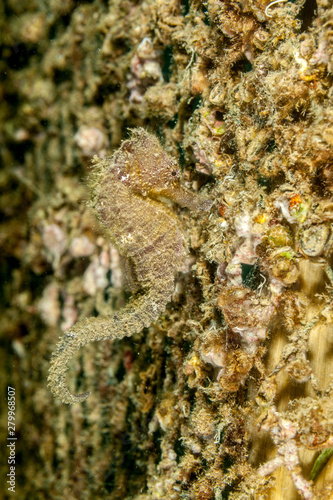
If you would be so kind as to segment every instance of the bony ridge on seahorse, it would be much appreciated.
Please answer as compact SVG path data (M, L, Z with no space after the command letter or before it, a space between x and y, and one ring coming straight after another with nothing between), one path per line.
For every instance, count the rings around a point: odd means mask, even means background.
M176 215L165 203L165 199L171 200L179 205L196 211L209 210L212 205L212 201L188 190L180 184L180 170L176 161L165 152L156 137L141 128L132 131L130 140L125 140L111 158L102 159L95 157L93 161L97 166L89 181L92 192L91 204L106 234L117 248L121 256L126 257L126 271L135 290L141 289L143 293L133 296L122 309L108 316L83 319L70 328L59 341L52 356L48 379L48 384L53 394L65 403L71 404L83 401L89 396L89 392L76 395L70 393L65 382L68 361L81 346L93 341L111 339L117 339L137 333L154 322L164 310L173 293L175 273L182 269L187 251L184 237Z

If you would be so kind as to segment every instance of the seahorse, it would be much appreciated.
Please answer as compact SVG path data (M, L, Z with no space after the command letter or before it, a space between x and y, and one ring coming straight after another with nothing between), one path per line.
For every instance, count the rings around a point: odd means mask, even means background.
M89 342L110 339L119 339L139 332L153 323L164 310L173 293L175 274L182 269L187 252L184 235L176 215L168 205L167 199L195 211L208 211L212 205L211 200L189 190L182 186L180 180L180 169L176 161L164 151L157 138L140 127L132 131L132 136L124 141L112 157L101 159L95 156L92 162L96 165L89 181L91 192L91 205L105 232L126 262L125 268L132 291L136 291L122 309L107 316L88 318L79 321L65 333L57 345L52 356L47 383L52 393L64 403L72 404L83 401L89 396L89 392L75 395L70 393L65 382L68 361L78 349Z

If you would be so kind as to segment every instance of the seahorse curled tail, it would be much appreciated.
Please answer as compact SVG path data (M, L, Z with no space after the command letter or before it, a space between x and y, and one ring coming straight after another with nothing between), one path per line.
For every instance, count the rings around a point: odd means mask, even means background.
M119 339L140 332L143 328L148 327L154 322L165 309L174 288L174 281L170 279L168 283L163 282L163 289L159 290L156 286L151 290L144 294L131 299L124 307L112 315L94 318L86 318L78 322L66 332L57 345L55 350L52 356L48 379L49 386L54 396L60 399L63 403L72 404L84 401L90 395L90 391L80 394L71 394L66 385L66 373L68 369L67 363L81 347L92 341Z

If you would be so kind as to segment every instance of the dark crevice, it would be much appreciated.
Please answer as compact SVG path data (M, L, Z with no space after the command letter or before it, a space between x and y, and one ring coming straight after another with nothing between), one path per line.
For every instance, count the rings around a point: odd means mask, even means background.
M297 17L302 23L301 29L301 33L307 31L311 26L316 16L317 10L317 1L315 0L306 0Z
M30 62L30 58L36 55L37 51L36 47L29 47L22 43L18 43L6 49L9 50L9 54L6 58L6 62L9 68L14 70L18 70L22 69L27 66ZM6 57L3 53L1 57Z
M163 52L162 61L163 59L162 66L162 74L165 81L168 82L170 81L173 71L174 62L173 51L173 46L171 45L167 45L164 50Z
M212 25L211 24L211 21L209 15L208 10L206 6L206 5L203 4L202 6L202 10L204 14L205 18L204 16L204 24L208 26Z
M250 61L245 57L234 63L234 64L231 68L232 72L236 72L247 73L253 70L253 67Z
M66 81L69 81L73 79L73 71L69 69L63 70L55 69L54 72L53 79L55 84L58 85Z
M242 281L242 285L249 288L253 290L256 290L259 286L261 281L260 270L258 263L255 263L254 265L243 263L241 263Z
M116 92L119 91L120 87L120 83L115 84L109 83L103 83L97 90L96 95L94 100L97 105L102 105L107 97Z
M184 16L185 16L189 13L190 9L190 4L189 0L182 0L181 11L183 15Z
M35 145L31 140L27 140L19 143L15 142L7 144L8 148L10 151L13 157L13 161L18 163L19 164L23 165L25 161L25 156L28 151L33 151Z

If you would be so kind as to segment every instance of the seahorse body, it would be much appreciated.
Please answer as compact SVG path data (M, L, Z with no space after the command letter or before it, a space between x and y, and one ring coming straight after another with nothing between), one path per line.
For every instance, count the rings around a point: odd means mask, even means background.
M89 392L77 395L71 394L65 384L67 364L77 349L91 341L121 338L139 332L157 319L168 303L173 292L175 273L182 268L187 251L184 237L176 216L164 202L167 197L180 205L196 210L207 210L212 206L212 201L186 190L180 183L180 171L176 161L166 154L156 138L140 128L133 131L131 139L124 141L119 149L112 157L103 160L95 159L96 169L90 180L92 192L92 205L105 232L126 260L126 269L133 289L142 289L142 294L133 296L125 307L110 316L84 319L68 330L57 345L52 357L48 380L49 386L53 394L63 402L71 404L85 400L89 396Z

